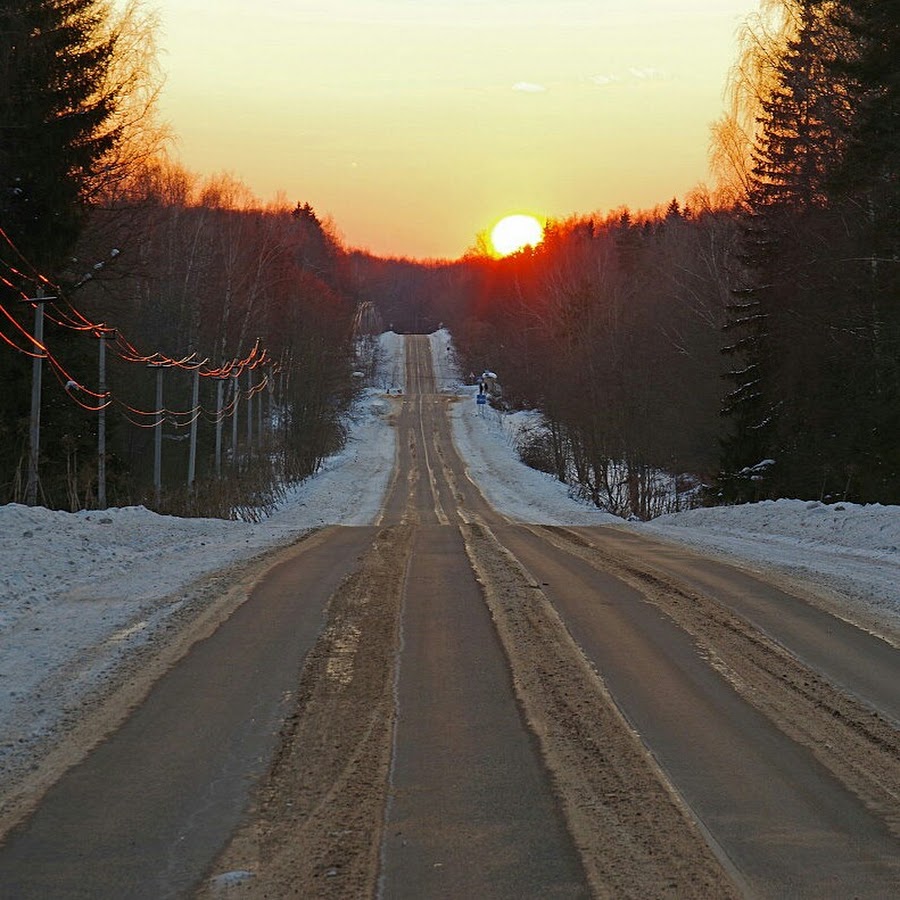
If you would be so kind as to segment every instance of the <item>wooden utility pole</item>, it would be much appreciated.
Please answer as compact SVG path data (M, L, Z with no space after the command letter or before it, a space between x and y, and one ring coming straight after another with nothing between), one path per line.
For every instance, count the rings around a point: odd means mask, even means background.
M248 382L247 395L247 453L248 461L252 456L253 411L253 397L252 393L254 385L253 380L253 370L248 368L247 377Z
M155 502L158 508L161 501L161 489L162 485L161 476L162 435L165 418L163 411L163 381L164 363L150 363L149 366L156 369L156 413L160 418L155 427L154 456L154 488Z
M238 454L238 415L240 390L239 377L237 373L232 376L233 380L232 403L233 408L232 413L232 466L237 467L239 463Z
M106 339L108 332L105 327L101 327L96 334L99 339L99 385L98 390L101 395L101 406L98 413L98 508L107 509L106 476L106 405L105 396L107 388L106 383Z
M42 365L46 352L44 348L44 302L55 298L44 296L44 289L39 286L36 298L32 298L27 301L34 304L35 311L34 326L34 352L32 374L32 388L29 439L29 454L25 499L27 506L36 506L39 482L38 465L40 449L40 426L42 375Z
M195 478L196 466L197 438L199 414L198 408L199 404L199 384L200 376L199 367L194 369L193 376L192 405L192 418L190 434L190 442L188 476L187 485L190 490L193 486Z
M258 421L257 428L257 440L258 446L262 451L264 436L264 397L261 391L259 392L257 403L257 417ZM267 376L264 373L263 378L267 380Z
M221 377L217 379L216 422L215 455L215 472L218 479L221 475L222 436L223 420L223 411L224 389L225 379Z

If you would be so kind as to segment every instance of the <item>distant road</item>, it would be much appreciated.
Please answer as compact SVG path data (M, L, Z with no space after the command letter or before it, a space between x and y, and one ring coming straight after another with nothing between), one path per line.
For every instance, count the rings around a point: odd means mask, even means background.
M326 528L282 554L252 586L247 600L149 687L145 701L80 763L65 773L0 847L0 897L244 897L521 898L617 896L887 897L900 895L900 659L896 649L755 575L614 527L564 528L508 521L489 506L453 445L446 409L455 399L437 393L427 336L407 336L407 393L395 402L398 462L380 517L372 528Z

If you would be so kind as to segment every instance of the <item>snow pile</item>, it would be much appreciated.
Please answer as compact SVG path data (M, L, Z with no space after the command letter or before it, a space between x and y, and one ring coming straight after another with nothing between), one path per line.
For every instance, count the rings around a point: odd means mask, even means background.
M374 380L375 387L389 394L402 393L405 389L405 343L402 336L390 331L380 335L378 339L378 365Z
M456 393L463 388L456 362L456 358L451 336L447 329L440 329L429 336L435 379L436 391L447 393Z
M889 559L900 551L900 518L896 507L844 503L824 504L817 501L803 501L782 499L745 505L740 507L723 507L693 510L658 518L651 525L659 529L710 530L721 536L753 537L768 543L781 543L812 549L826 545L833 549L839 548L876 559Z
M900 507L843 503L823 504L818 502L782 499L738 506L691 510L659 518L640 527L641 531L687 544L707 552L713 551L735 560L747 562L760 569L776 569L839 595L849 618L859 611L870 617L900 625Z

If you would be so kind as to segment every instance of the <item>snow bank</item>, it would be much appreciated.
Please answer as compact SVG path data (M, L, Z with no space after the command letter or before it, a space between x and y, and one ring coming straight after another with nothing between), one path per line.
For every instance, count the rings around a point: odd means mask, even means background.
M447 393L457 393L459 389L463 387L458 373L455 354L450 333L447 329L440 329L429 336L435 378L436 390Z
M515 521L561 525L591 525L621 523L620 519L573 498L568 487L552 476L524 465L519 459L516 447L521 429L532 423L532 417L527 414L502 414L486 405L480 407L476 402L477 387L460 386L461 400L450 409L454 441L471 477L478 485L485 497L497 510Z
M403 337L391 331L386 332L379 336L379 365L374 380L376 388L380 388L390 394L405 391L405 342Z
M690 545L705 551L714 551L732 559L750 563L759 568L772 568L838 595L849 618L856 618L860 612L866 620L880 620L900 627L900 507L843 503L831 504L784 499L737 506L692 510L662 517L638 527L642 531Z
M897 507L875 505L859 505L847 503L823 504L818 502L782 499L738 506L698 509L661 517L648 526L658 530L710 531L717 535L743 538L752 536L770 543L778 542L808 549L825 546L831 549L842 549L874 559L892 559L900 549L900 518Z
M539 418L534 412L501 413L489 406L476 404L477 386L463 384L457 367L450 333L444 328L430 335L437 389L460 398L450 409L454 442L472 478L488 501L500 512L515 521L549 524L592 525L616 522L620 520L572 497L568 487L549 475L526 466L520 460L516 449L521 431L533 427Z

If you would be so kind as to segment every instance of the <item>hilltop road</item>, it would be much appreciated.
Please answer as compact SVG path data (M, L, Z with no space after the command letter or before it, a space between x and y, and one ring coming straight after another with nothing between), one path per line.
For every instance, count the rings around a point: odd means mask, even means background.
M328 527L242 571L241 591L222 591L205 616L187 620L158 667L136 675L130 693L99 705L82 753L61 754L52 786L21 797L19 820L0 848L0 895L20 898L301 897L366 898L785 897L900 896L900 652L888 643L846 623L777 582L617 527L568 528L510 521L487 504L452 441L447 406L460 400L436 392L428 338L406 337L406 395L395 400L396 468L378 520L366 528Z

